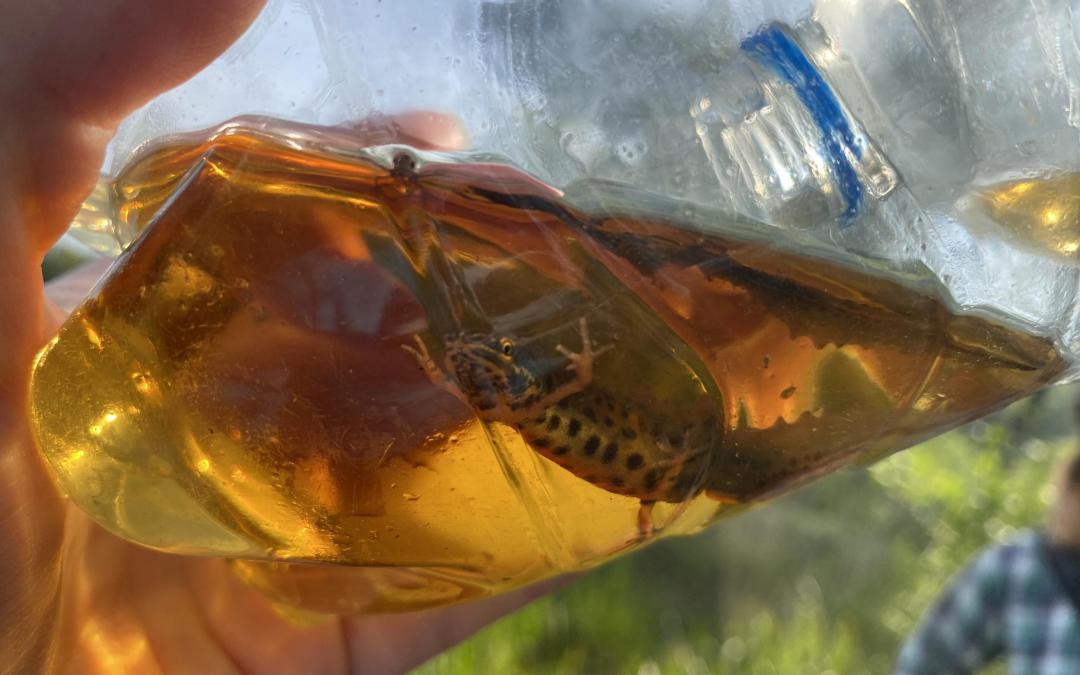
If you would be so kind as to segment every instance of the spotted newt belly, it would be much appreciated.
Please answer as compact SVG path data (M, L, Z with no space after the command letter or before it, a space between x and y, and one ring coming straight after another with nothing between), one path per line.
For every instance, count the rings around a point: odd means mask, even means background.
M718 439L719 425L715 416L677 420L646 414L645 409L598 387L592 380L592 362L609 348L593 350L584 318L578 325L583 345L579 353L560 346L555 349L567 360L566 371L573 373L569 381L560 382L553 372L538 373L522 364L515 341L509 336L463 333L445 338L443 368L434 363L423 340L416 336L414 346L403 346L415 357L431 379L471 406L482 420L514 426L531 449L583 479L609 491L638 499L646 506L658 501L684 502L702 491L706 484L707 461Z
M515 424L525 442L537 452L583 479L611 492L637 498L644 502L682 502L698 494L704 484L704 462L713 441L711 433L700 421L677 427L672 424L667 428L644 415L639 407L606 393L586 390L556 402L532 418Z

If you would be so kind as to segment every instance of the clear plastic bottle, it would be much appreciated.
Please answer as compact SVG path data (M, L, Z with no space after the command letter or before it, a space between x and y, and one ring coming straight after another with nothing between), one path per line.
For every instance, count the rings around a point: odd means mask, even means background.
M126 250L105 280L38 357L32 389L33 421L42 449L70 497L113 532L164 551L234 557L241 576L280 601L324 611L401 610L465 600L601 561L662 535L685 533L851 462L871 460L979 416L1071 373L1076 355L1076 270L1068 222L1078 143L1072 121L1072 25L1067 2L819 2L807 19L765 24L737 41L740 12L726 5L589 2L460 2L428 6L320 2L272 4L264 20L208 72L131 117L114 143L112 174L90 200L76 231L113 235ZM458 114L472 134L470 152L443 154L378 143L379 111L440 109ZM254 111L270 113L148 143L131 156L137 141ZM305 65L287 62L267 87L268 55L283 49ZM359 137L340 122L368 119Z

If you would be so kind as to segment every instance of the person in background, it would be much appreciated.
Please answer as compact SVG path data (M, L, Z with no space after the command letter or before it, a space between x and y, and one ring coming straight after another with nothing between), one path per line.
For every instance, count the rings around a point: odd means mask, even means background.
M1044 531L1027 530L1007 543L989 548L956 577L902 647L895 675L957 675L975 673L996 661L1004 659L1009 675L1063 675L1080 673L1080 455L1076 455L1065 465Z

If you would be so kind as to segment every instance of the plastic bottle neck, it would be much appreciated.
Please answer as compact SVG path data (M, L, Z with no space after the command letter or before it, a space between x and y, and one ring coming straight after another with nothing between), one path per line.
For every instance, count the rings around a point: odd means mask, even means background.
M824 224L846 226L859 216L868 201L885 197L897 186L898 176L809 56L802 43L814 32L807 21L797 31L773 23L745 40L736 59L721 70L720 81L713 83L718 95L703 95L696 100L691 111L697 132L717 178L736 210L778 225L812 230Z

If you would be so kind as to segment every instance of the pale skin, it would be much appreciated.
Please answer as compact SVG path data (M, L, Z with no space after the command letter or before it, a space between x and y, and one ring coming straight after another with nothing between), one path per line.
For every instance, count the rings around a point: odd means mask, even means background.
M64 312L47 300L38 267L45 252L60 237L95 180L105 146L120 119L154 95L189 78L236 39L261 9L261 0L94 0L0 0L0 163L0 464L0 671L35 673L392 673L407 670L552 587L538 587L479 602L407 615L335 617L305 628L286 620L258 593L239 583L223 560L176 557L145 550L106 533L65 500L53 484L30 437L26 422L27 377L34 352L52 335ZM460 130L444 118L409 114L399 118L400 136L419 146L453 147L461 140ZM90 275L56 288L70 296L94 278Z

